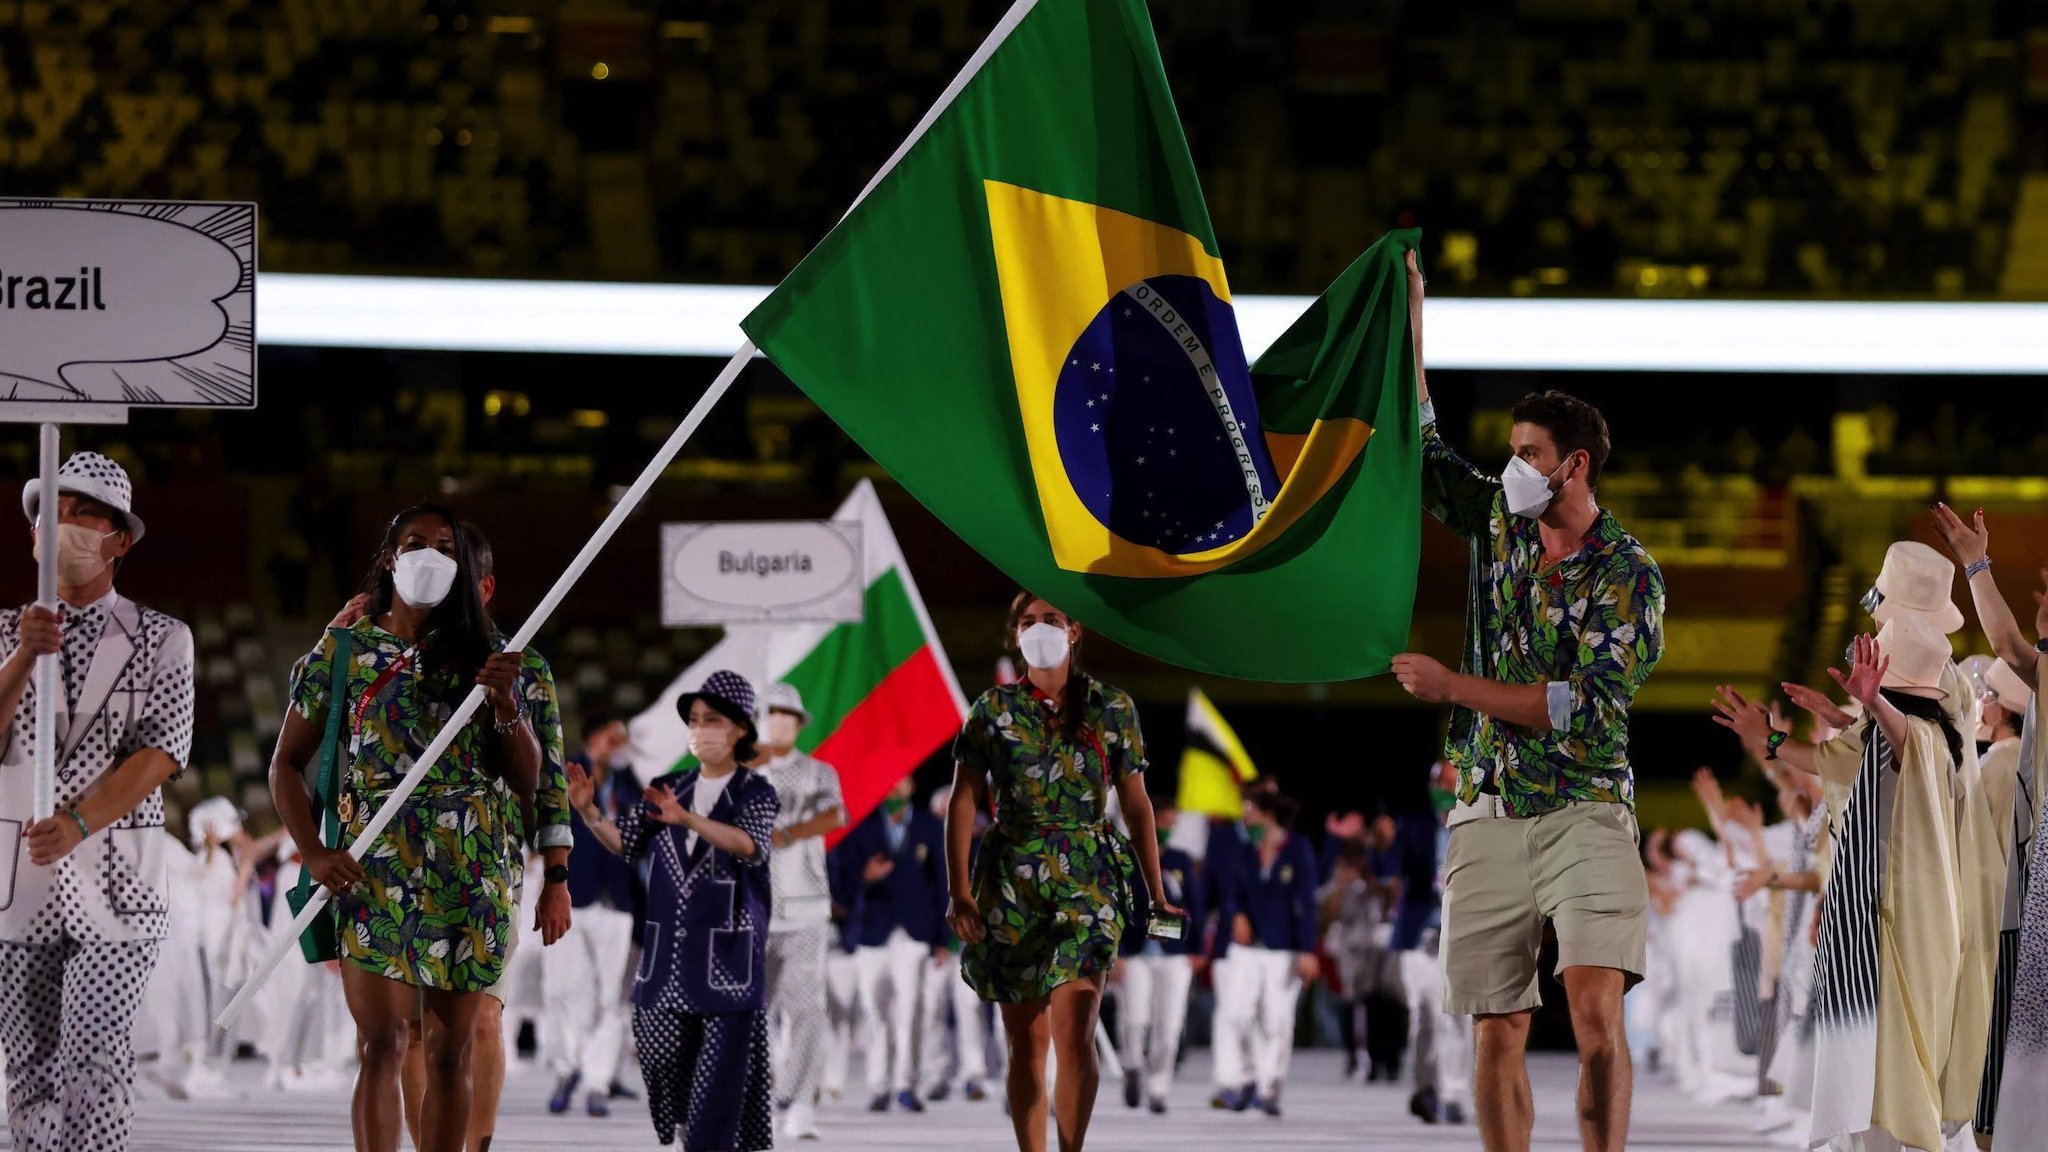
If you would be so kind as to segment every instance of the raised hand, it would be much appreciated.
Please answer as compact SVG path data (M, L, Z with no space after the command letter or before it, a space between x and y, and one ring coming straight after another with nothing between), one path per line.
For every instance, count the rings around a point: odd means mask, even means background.
M1717 714L1713 718L1716 723L1734 732L1752 752L1763 745L1772 729L1768 713L1760 706L1746 698L1730 684L1717 685L1717 693L1712 702Z
M580 763L572 760L565 765L567 780L567 796L570 807L579 812L594 802L595 783L590 774Z
M656 819L663 823L674 825L684 825L690 813L672 791L667 788L650 786L643 790L643 797L647 804L654 808Z
M1720 784L1709 767L1702 766L1697 768L1691 780L1691 787L1712 822L1719 824L1722 820L1725 808L1725 801Z
M1765 889L1774 874L1774 870L1766 868L1752 868L1741 873L1734 889L1735 899L1739 902L1744 902L1758 892Z
M1985 526L1983 510L1979 509L1975 512L1973 522L1967 523L1944 503L1937 502L1932 509L1934 526L1958 564L1967 567L1988 555L1988 531Z
M1889 665L1889 658L1884 655L1875 637L1867 634L1857 636L1854 642L1849 672L1845 675L1841 670L1830 668L1829 673L1851 698L1860 701L1867 707L1874 706L1882 678Z
M1830 728L1838 730L1848 728L1854 721L1854 716L1836 705L1824 694L1802 684L1786 682L1780 685L1787 698L1795 705L1808 712L1820 723Z

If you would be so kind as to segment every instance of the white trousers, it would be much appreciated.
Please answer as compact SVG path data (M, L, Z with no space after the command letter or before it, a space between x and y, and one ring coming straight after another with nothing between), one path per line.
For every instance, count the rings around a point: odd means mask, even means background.
M1286 1076L1291 1054L1296 1011L1301 985L1296 969L1298 953L1240 945L1231 946L1227 971L1218 982L1216 1015L1230 1019L1243 1043L1219 1045L1214 1055L1218 1084L1227 1087L1253 1083L1259 1096L1270 1098L1276 1096ZM1244 1047L1251 1048L1251 1069L1244 1067Z
M949 1080L978 1081L988 1079L987 1038L980 997L962 979L958 953L949 953L944 961L935 961L925 974L921 1009L922 1033L920 1090L927 1094Z
M1420 948L1394 953L1399 957L1401 979L1405 989L1410 1022L1410 1044L1418 1090L1434 1089L1441 1103L1471 1104L1472 1093L1472 1049L1469 1017L1451 1015L1444 1010L1444 985L1442 965L1438 957Z
M636 929L635 918L629 913L596 904L573 910L571 927L552 949L528 949L541 955L544 1003L550 1034L550 1061L558 1078L579 1074L585 1092L604 1092L615 1079L622 1054L627 1018L626 992L629 960Z
M308 964L295 952L284 958L263 994L275 1000L266 1022L262 1048L270 1063L269 1077L272 1087L281 1086L298 1073L338 1069L353 1056L354 1025L346 1010L345 996L338 970L326 964Z
M827 1024L822 1079L823 1092L835 1098L844 1093L860 1009L857 955L830 946L825 963L826 1013Z
M931 946L913 940L899 927L882 947L861 947L856 954L860 998L866 1013L863 1048L869 1091L873 1094L910 1092L918 1085L918 1022L926 975L933 967Z
M826 955L831 926L822 924L770 932L766 944L767 1010L777 1098L803 1104L814 1104L818 1099L825 1065L828 1000L826 985Z
M1193 972L1190 957L1183 955L1137 955L1124 958L1124 979L1120 993L1119 1018L1123 1068L1143 1076L1149 1098L1165 1098L1171 1083L1187 1010Z

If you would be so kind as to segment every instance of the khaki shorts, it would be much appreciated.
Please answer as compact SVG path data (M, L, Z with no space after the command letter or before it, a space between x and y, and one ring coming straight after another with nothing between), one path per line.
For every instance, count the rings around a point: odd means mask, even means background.
M1539 1006L1538 959L1546 920L1554 926L1559 946L1557 973L1576 965L1623 970L1631 987L1642 979L1645 963L1648 894L1645 873L1637 852L1638 830L1632 813L1621 803L1575 803L1531 818L1485 817L1453 826L1447 856L1440 950L1445 970L1447 1012L1458 1015L1515 1013Z

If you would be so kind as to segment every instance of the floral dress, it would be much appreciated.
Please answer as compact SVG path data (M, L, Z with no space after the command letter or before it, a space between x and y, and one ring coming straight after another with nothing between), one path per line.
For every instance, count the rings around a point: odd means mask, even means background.
M459 992L483 991L501 978L513 914L512 881L517 832L497 780L497 736L481 709L427 774L406 805L362 860L366 884L333 899L341 957L353 965L405 984ZM346 763L338 806L344 844L352 844L448 718L467 693L450 672L420 674L412 647L366 619L353 627L352 654L344 681L341 751ZM301 664L292 684L292 705L315 730L324 731L333 698L334 639L330 633Z
M1069 981L1107 975L1114 961L1122 933L1143 892L1130 843L1106 819L1107 798L1115 785L1147 768L1136 708L1127 693L1089 679L1069 689L1083 692L1084 721L1081 739L1071 740L1054 730L1051 704L1027 681L992 689L975 702L955 746L958 763L986 773L997 812L974 861L972 893L987 926L983 940L962 949L962 976L984 1001L1019 1002L1042 998Z

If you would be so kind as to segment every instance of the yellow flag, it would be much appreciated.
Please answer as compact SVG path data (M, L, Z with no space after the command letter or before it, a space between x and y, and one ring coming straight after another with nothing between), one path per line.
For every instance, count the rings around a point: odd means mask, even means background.
M1242 785L1256 776L1258 772L1233 730L1201 689L1190 690L1186 725L1187 735L1179 771L1178 809L1182 812L1197 812L1235 820L1242 815Z

